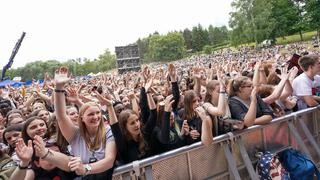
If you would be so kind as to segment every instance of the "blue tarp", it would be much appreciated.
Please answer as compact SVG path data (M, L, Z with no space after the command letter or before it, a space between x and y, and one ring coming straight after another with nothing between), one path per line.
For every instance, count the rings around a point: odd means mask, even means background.
M0 87L4 87L8 85L12 86L13 87L21 87L19 86L26 84L23 82L19 82L11 80L6 80L1 82L0 83Z
M19 83L18 82L10 80L7 80L0 82L0 87L4 87L8 85L14 85L15 83Z

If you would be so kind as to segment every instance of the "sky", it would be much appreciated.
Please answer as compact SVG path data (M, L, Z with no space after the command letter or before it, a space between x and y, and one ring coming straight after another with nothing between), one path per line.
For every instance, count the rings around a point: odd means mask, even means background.
M85 57L91 59L97 58L101 54L107 49L114 53L115 46L124 46L134 42L139 38L147 37L151 33L156 31L162 34L175 30L191 29L199 24L206 28L211 24L214 26L228 25L229 15L231 8L231 0L124 0L116 0L112 1L104 0L56 0L52 1L42 0L0 0L0 67L1 69L8 61L15 44L20 37L23 31L27 32L19 51L14 60L12 68L23 67L26 63L41 60L53 60L65 61L69 59L81 58Z

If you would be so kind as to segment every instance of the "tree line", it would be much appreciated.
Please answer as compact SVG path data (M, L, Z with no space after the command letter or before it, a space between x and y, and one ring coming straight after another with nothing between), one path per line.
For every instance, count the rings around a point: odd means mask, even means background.
M67 66L72 76L81 76L86 75L92 72L94 73L103 72L112 69L116 68L116 56L108 50L104 50L106 51L96 59L92 60L85 58L71 59L65 62L61 62L57 60L38 61L27 63L24 67L14 68L9 69L6 73L6 77L8 77L11 79L15 77L22 77L22 81L25 81L35 79L43 79L46 72L52 77L56 69L57 69L61 66Z
M273 40L274 44L276 37L281 37L285 38L285 36L299 33L301 41L303 41L302 33L306 31L312 31L316 30L319 37L320 23L320 0L267 0L269 1L261 0L233 0L231 5L234 11L230 13L229 25L232 30L230 32L230 41L233 45L237 45L245 43L255 42L257 44L262 42L267 39Z

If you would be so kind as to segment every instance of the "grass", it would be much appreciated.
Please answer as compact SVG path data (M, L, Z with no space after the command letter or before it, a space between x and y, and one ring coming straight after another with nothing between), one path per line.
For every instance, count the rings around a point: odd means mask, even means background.
M285 38L280 37L276 38L276 45L279 45L288 44L301 41L300 36L300 34L295 34L293 35L283 37ZM302 33L303 41L308 41L312 39L312 37L317 35L317 31L313 31L309 32ZM234 51L237 51L237 48L229 45L221 46L214 48L214 51L226 48L229 48ZM239 47L251 47L255 46L255 43L253 41L252 43L248 43L239 45Z
M291 43L298 42L301 40L299 34L295 34L295 35L286 36L285 38L279 37L280 38L276 38L276 44L279 45L287 44ZM307 32L302 34L303 40L304 41L308 41L312 39L312 37L317 35L317 32L315 31L311 31L313 32Z

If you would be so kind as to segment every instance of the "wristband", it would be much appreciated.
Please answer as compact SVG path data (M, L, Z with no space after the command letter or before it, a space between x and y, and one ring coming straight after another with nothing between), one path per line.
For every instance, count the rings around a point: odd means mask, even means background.
M39 158L44 159L49 155L50 151L51 150L47 149L48 150L46 154L42 157Z
M221 91L218 93L222 94L226 94L226 91Z
M65 90L55 89L54 91L57 93L65 93L66 91Z

